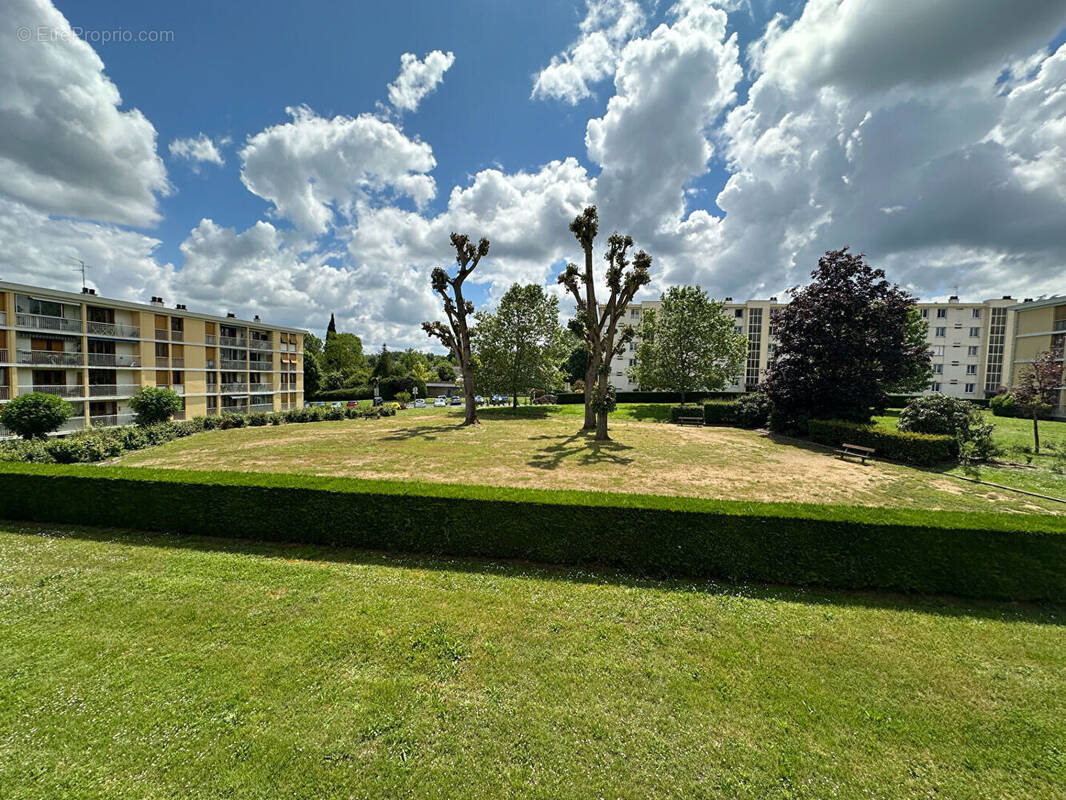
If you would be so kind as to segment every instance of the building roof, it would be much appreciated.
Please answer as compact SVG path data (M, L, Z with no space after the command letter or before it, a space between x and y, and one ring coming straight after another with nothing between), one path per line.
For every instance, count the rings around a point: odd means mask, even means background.
M1017 311L1062 305L1066 304L1066 295L1059 295L1021 303L1009 307L1009 310Z
M216 322L228 325L239 324L262 327L292 333L306 334L306 329L283 326L262 321L249 320L241 318L214 315L148 303L148 304L110 298L95 294L77 293L21 284L0 281L0 290L8 291L67 302L76 303L98 301L118 308L155 313L167 312L174 315L192 317Z

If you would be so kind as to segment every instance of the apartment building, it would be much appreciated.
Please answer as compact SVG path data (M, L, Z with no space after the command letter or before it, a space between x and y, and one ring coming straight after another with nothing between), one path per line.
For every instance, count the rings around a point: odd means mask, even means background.
M1066 343L1066 296L1057 296L1034 301L1029 300L1009 308L1013 316L1012 337L1014 344L1012 355L1012 374L1019 378L1039 354L1049 350L1063 367L1058 403L1054 411L1055 416L1066 418Z
M1060 312L1066 315L1066 298L1020 303L1008 296L977 302L963 302L953 295L945 302L919 302L917 308L928 324L928 339L934 374L926 393L938 392L969 399L984 398L1011 384L1015 359L1017 318L1024 308L1039 312L1031 318L1032 338L1048 344ZM722 313L734 321L735 330L748 338L747 356L742 372L727 391L745 391L753 389L762 379L775 346L775 321L784 304L774 297L740 303L726 297ZM611 366L611 382L619 391L636 390L638 386L629 378L628 369L636 364L637 343L633 342L616 355ZM637 325L644 310L660 308L660 301L646 301L628 306L624 322Z
M249 320L189 312L182 304L169 308L156 296L148 304L106 299L87 288L80 294L0 281L0 403L27 392L45 392L65 398L74 406L74 414L61 431L128 424L134 419L127 400L143 386L169 387L182 395L184 407L177 417L283 410L303 406L302 330L265 324L257 317Z

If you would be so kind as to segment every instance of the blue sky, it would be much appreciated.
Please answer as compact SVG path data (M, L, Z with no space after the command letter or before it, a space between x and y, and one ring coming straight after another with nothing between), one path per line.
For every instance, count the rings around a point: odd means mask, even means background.
M1066 8L1059 0L1032 0L1025 15L998 0L725 0L327 3L241 2L179 4L84 0L5 0L12 24L0 31L0 275L62 288L77 288L71 258L92 263L91 282L105 293L139 300L155 293L206 311L231 310L318 329L333 311L342 326L378 343L425 345L417 323L438 313L427 279L432 266L449 262L447 234L454 229L491 238L494 250L475 276L474 301L489 306L513 281L553 283L560 265L579 256L565 224L587 202L599 204L604 231L625 230L655 258L649 296L674 283L698 283L716 296L767 297L803 281L820 253L848 243L916 294L932 299L958 290L967 297L1064 293L1066 193ZM173 31L173 42L15 39L23 26L61 31ZM188 157L197 138L225 162ZM390 100L389 84L405 86L406 110Z

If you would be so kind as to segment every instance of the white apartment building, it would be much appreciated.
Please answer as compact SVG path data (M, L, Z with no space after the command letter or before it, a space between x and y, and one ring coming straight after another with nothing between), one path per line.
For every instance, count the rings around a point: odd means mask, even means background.
M968 399L983 398L1010 384L1015 336L1015 313L1031 301L1020 304L1009 296L980 302L963 302L953 295L945 302L919 302L917 307L928 324L928 338L934 373L926 393L938 392ZM726 391L748 391L757 386L765 372L774 347L774 324L778 311L785 306L775 297L738 303L727 297L724 302L723 313L734 321L734 328L748 338L748 352L743 372ZM632 391L640 388L629 378L628 369L636 364L636 341L614 356L609 379L618 391ZM626 311L625 322L636 326L645 310L658 309L661 304L657 300L631 304Z

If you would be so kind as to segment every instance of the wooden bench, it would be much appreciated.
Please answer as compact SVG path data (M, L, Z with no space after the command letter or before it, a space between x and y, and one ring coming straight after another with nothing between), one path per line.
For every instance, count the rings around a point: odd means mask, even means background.
M698 416L680 416L676 418L677 424L684 425L693 425L702 426L704 423L704 419L702 415Z
M865 464L867 459L872 459L875 452L873 448L847 443L841 444L841 449L834 451L843 459L848 456L855 457L861 459L862 464Z

